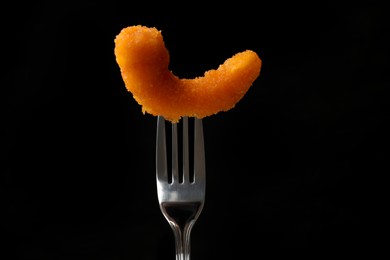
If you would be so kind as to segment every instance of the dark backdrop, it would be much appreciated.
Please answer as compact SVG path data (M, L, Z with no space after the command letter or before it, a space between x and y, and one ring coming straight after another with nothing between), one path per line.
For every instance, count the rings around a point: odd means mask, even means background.
M205 208L192 233L192 259L259 259L305 252L314 252L311 257L342 252L350 255L373 254L386 246L378 236L386 231L382 211L389 204L383 200L386 189L384 178L388 173L388 96L389 76L385 66L389 61L388 14L382 6L375 4L343 4L339 1L326 1L321 4L283 3L268 1L240 1L232 3L184 2L172 4L162 1L157 4L146 1L81 1L30 1L25 3L13 2L3 8L1 31L2 37L1 120L0 209L1 259L174 259L173 234L158 207L155 183L155 139L156 117L142 114L140 107L125 89L114 55L114 38L123 27L140 24L160 29L171 57L170 69L180 77L190 78L203 75L204 71L215 68L227 58L240 51L251 49L257 52L263 62L261 74L244 98L231 110L204 119L207 177L207 194Z

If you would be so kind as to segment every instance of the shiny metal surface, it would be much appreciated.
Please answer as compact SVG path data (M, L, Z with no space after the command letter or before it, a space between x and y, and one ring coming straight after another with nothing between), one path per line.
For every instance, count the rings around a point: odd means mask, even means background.
M172 124L172 154L171 175L168 170L168 163L165 119L159 115L157 122L156 157L156 175L158 199L161 211L173 230L175 239L176 255L176 260L190 260L190 234L192 228L202 211L205 199L206 180L205 157L202 119L194 119L193 174L190 170L190 162L188 118L184 117L181 122L182 126L182 164L179 163L178 124ZM182 165L182 171L179 170L179 165Z

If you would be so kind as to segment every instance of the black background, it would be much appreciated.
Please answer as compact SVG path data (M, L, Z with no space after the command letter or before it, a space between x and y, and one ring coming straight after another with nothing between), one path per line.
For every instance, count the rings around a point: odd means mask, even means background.
M240 51L251 49L257 52L263 62L261 74L247 94L234 109L204 119L207 177L207 194L205 208L192 233L192 259L262 259L313 252L311 258L326 254L371 255L384 249L386 244L379 236L386 230L382 211L389 205L384 199L386 184L384 177L388 174L388 97L389 77L385 65L389 62L388 13L384 7L373 2L362 4L344 4L338 1L314 2L239 1L232 3L194 2L168 3L162 0L158 3L125 1L81 1L13 2L2 8L2 71L0 99L1 104L0 233L5 242L1 242L0 259L174 259L173 234L158 207L155 183L155 139L156 117L142 114L140 107L125 89L114 55L114 39L123 27L140 24L160 29L171 57L170 69L178 76L189 78L203 75L204 71L215 68L227 58Z

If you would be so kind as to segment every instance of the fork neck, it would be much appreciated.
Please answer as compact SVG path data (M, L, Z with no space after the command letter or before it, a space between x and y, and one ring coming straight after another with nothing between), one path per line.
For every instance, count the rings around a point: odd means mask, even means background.
M181 205L177 203L169 204L171 203L165 203L161 205L167 219L173 231L175 240L176 256L176 260L190 260L190 235L192 228L196 221L199 215L202 204L200 203L185 203Z

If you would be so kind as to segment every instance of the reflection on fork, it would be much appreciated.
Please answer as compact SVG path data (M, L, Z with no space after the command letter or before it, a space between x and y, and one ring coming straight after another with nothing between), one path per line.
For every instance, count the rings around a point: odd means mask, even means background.
M165 120L163 117L159 116L157 120L156 161L156 175L158 199L161 211L173 230L175 239L176 255L176 260L190 260L190 234L192 228L202 211L205 199L206 178L205 167L205 157L203 131L202 120L194 118L193 170L194 171L190 171L190 151L188 117L182 118L182 171L179 170L179 145L177 123L172 124L171 153L171 172L168 169L167 142Z

